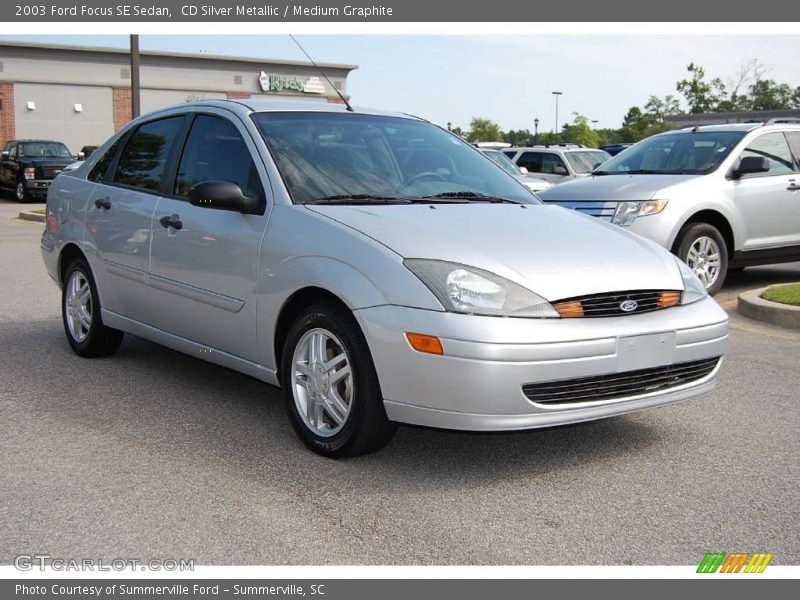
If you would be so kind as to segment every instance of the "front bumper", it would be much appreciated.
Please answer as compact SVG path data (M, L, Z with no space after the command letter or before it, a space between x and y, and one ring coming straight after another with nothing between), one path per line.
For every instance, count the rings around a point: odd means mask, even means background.
M24 182L27 193L33 196L46 196L52 180L34 179L32 180L24 180Z
M389 418L394 421L442 428L481 431L516 430L573 423L617 415L687 399L713 391L721 363L707 376L683 385L617 399L574 403L543 404L530 401L521 390L525 384L619 373L722 356L728 344L728 316L712 298L707 298L694 304L630 316L588 319L526 319L481 317L385 305L355 311L371 349ZM439 336L444 350L443 357L414 351L404 337L405 331Z

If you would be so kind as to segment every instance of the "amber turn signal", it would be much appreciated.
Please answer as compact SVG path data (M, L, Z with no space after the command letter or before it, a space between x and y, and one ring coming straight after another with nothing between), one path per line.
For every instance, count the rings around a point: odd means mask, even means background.
M554 304L554 307L562 318L579 318L584 316L584 312L583 307L580 301L568 301Z
M420 352L440 355L444 354L440 340L434 336L416 333L406 332L406 337L412 348Z
M657 308L666 308L678 305L681 300L681 291L663 291L659 293L657 304Z

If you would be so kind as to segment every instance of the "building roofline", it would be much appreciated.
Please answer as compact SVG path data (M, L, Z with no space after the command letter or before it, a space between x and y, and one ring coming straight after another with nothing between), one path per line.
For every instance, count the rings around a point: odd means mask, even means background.
M175 58L179 59L205 61L234 62L261 65L267 63L285 66L308 67L313 68L312 64L307 61L237 56L182 52L173 52L154 50L140 50L140 55L144 57ZM129 50L125 48L42 43L5 40L0 39L0 47L10 47L24 49L82 52L100 54L129 55ZM317 62L318 66L322 68L337 69L351 71L358 69L358 65L350 64Z

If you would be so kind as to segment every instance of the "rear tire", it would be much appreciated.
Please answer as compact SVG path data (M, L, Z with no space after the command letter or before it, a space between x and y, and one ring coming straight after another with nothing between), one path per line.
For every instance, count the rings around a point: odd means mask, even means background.
M71 262L64 273L62 295L62 318L67 339L74 352L84 358L107 356L113 354L119 347L123 338L123 332L105 326L102 321L99 297L91 271L85 259L78 258Z
M693 222L686 225L679 235L676 248L678 257L694 271L705 285L709 295L715 295L721 288L727 275L728 265L728 252L727 245L721 233L713 226L707 223Z
M318 454L331 458L351 457L371 453L383 448L392 439L397 427L386 415L377 375L365 337L352 314L344 308L325 303L311 306L300 313L291 326L283 349L280 373L287 408L291 422L297 434L307 447Z

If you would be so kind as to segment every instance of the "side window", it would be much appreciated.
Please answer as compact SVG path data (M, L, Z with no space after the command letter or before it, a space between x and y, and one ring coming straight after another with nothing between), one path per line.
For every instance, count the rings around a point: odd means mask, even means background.
M515 151L503 151L503 152L508 158L513 160L515 155L518 153Z
M767 175L777 175L790 173L794 171L794 161L784 134L779 132L774 132L762 135L751 141L739 157L741 158L752 156L764 157L768 159L770 168Z
M567 169L565 164L561 157L556 154L550 153L543 153L542 159L541 172L548 174L555 174L555 169L558 165L563 168L567 173Z
M5 151L7 151L10 158L14 158L16 154L16 143L14 142L10 142L6 147Z
M88 175L88 179L95 182L102 183L110 180L110 176L109 171L115 157L125 137L125 135L114 143L99 160L92 169Z
M114 176L114 182L126 185L152 190L159 190L170 150L179 132L184 116L161 119L141 125L129 139L120 157Z
M800 170L800 131L793 131L785 133L790 146L795 162L797 169Z
M517 165L520 167L524 167L531 173L542 173L542 154L538 152L524 152L517 161Z
M200 114L194 121L186 141L180 161L173 194L184 198L193 186L204 181L216 180L237 183L246 196L263 199L264 194L259 175L249 150L236 127L229 121L224 118Z

